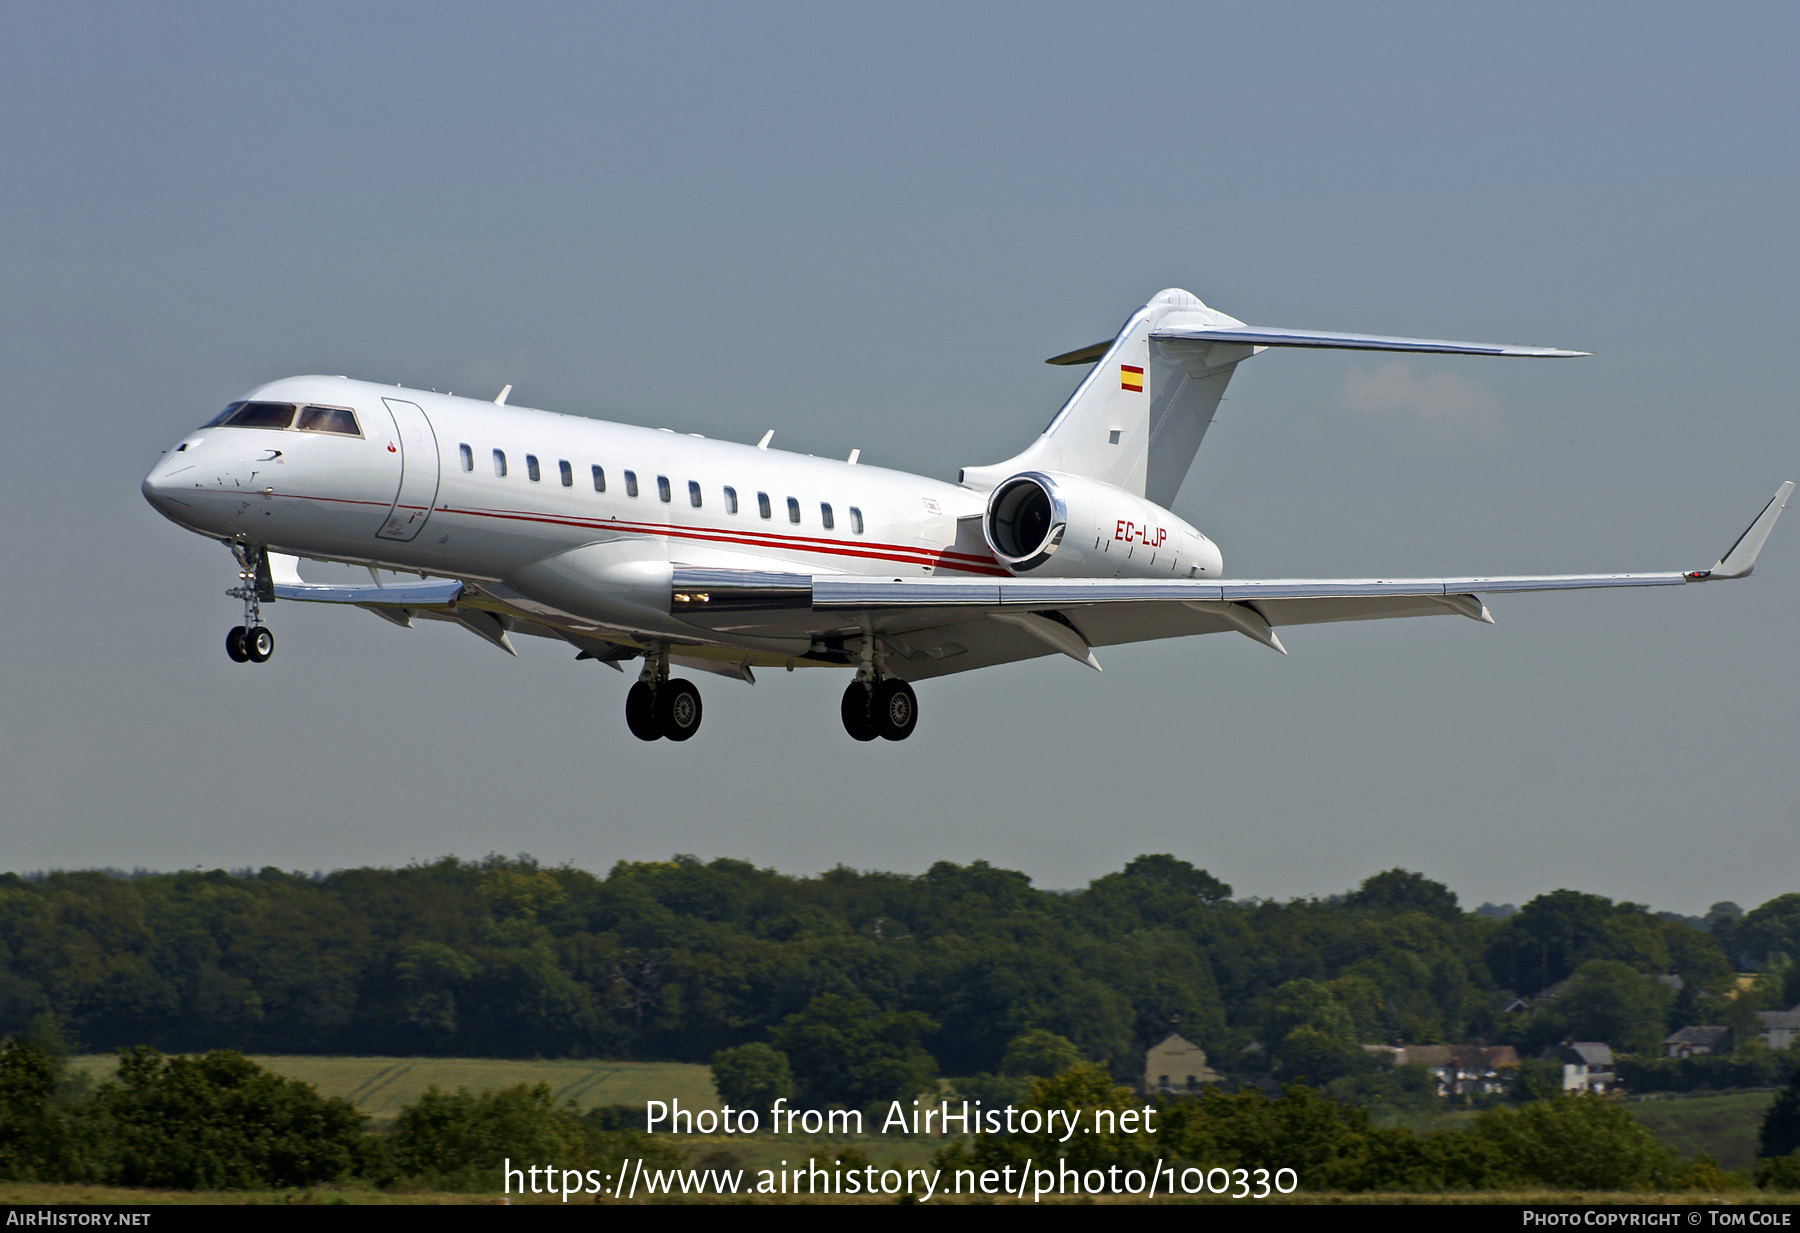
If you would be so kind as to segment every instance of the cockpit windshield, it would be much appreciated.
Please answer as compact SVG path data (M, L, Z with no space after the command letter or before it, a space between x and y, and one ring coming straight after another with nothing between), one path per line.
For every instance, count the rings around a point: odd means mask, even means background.
M295 409L294 404L244 401L232 404L205 427L228 426L274 429L285 429L292 423Z
M308 405L301 408L298 425L299 430L331 433L353 436L361 435L354 412L350 409Z
M304 431L361 437L362 434L354 411L348 408L251 401L233 402L204 427L224 426L284 430L292 428Z

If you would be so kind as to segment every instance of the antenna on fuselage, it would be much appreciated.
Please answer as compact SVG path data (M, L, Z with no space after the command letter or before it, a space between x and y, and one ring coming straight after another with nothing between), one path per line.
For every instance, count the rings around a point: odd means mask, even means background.
M510 383L505 385L500 393L493 400L496 405L504 405L513 387Z
M851 450L847 461L851 465L857 464L860 456L860 448Z
M766 450L774 434L774 430L770 429L764 434L758 443L756 448L760 450Z

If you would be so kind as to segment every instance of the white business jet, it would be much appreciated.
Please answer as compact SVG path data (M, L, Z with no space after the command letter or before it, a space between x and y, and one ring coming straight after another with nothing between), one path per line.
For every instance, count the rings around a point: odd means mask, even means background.
M1268 348L1288 347L1520 357L1572 357L1584 352L1246 326L1180 290L1164 290L1131 315L1114 339L1052 358L1049 364L1094 366L1037 439L1010 461L963 469L954 484L866 465L769 450L770 433L751 446L505 405L510 386L491 402L326 376L291 377L256 388L170 450L142 482L150 504L179 525L228 545L237 558L244 619L226 638L232 660L263 663L274 649L262 606L280 600L354 605L402 627L422 618L455 623L512 654L512 634L556 638L608 667L642 660L625 705L628 728L641 739L688 740L701 724L701 695L671 665L753 681L753 667L831 666L855 670L842 702L842 723L856 740L906 739L918 719L913 681L1058 652L1098 669L1093 647L1232 630L1279 652L1281 625L1451 614L1491 623L1483 593L1674 584L1746 577L1795 485L1786 483L1715 566L1688 572L1420 579L1227 579L1217 545L1169 510L1237 364ZM368 566L372 585L324 585L300 579L300 558ZM420 581L381 583L377 569L418 574Z

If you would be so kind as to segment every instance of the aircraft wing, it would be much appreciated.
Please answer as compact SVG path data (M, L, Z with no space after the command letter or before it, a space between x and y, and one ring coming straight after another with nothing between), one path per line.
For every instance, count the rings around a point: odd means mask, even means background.
M1057 652L1099 668L1093 647L1233 630L1285 654L1275 630L1281 626L1433 615L1460 615L1491 624L1483 594L1623 587L1669 586L1746 577L1795 485L1785 482L1744 533L1711 569L1646 573L1391 579L1159 580L1155 579L911 578L773 573L677 567L673 576L672 613L713 630L749 630L760 623L807 622L814 631L872 629L889 648L891 669L912 680Z
M1234 630L1285 654L1275 630L1283 626L1435 615L1459 615L1491 623L1482 595L1511 592L1678 585L1747 577L1795 485L1785 482L1748 528L1710 569L1645 573L1392 579L1091 579L928 577L904 578L675 565L671 575L670 614L694 629L694 644L673 640L679 661L750 681L749 665L800 658L821 662L853 663L863 629L878 634L890 670L910 681L1059 652L1098 669L1094 647ZM608 634L580 628L499 588L442 580L367 585L313 584L299 579L297 558L269 552L269 598L354 605L403 626L420 617L458 624L511 654L510 632L566 640L587 657L618 669L646 641L671 641L666 633ZM812 650L753 655L745 650L775 637Z

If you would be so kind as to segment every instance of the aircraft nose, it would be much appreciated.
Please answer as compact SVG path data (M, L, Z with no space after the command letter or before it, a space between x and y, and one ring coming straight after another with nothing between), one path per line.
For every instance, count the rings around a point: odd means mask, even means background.
M185 488L191 488L191 483L183 482L183 473L193 471L196 459L189 452L189 443L185 442L159 460L142 481L141 491L152 507L167 516L177 519L181 510L189 509L189 503L181 500L178 494Z

